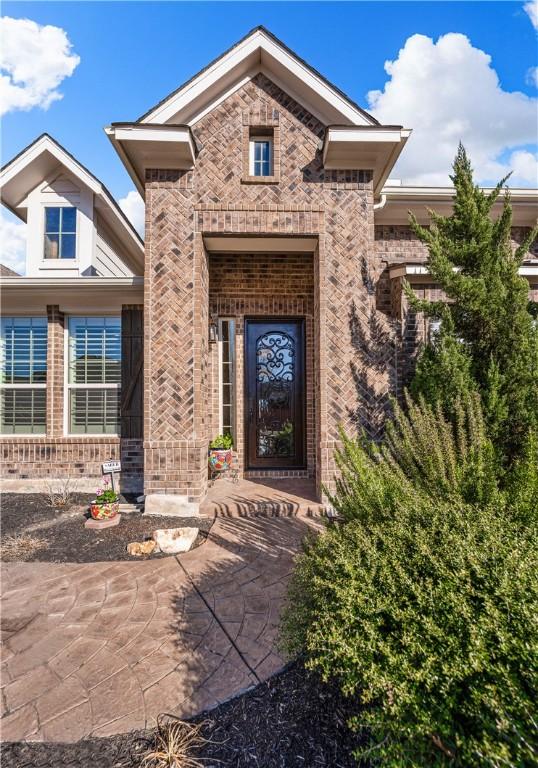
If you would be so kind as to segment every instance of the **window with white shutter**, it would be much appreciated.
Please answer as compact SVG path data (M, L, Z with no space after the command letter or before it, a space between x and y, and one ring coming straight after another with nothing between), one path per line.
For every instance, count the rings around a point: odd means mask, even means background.
M119 434L119 410L121 379L121 317L69 317L68 363L68 394L69 434Z
M2 317L1 322L0 365L0 433L5 434L17 434L21 435L44 434L46 430L46 386L47 364L47 319L43 317Z

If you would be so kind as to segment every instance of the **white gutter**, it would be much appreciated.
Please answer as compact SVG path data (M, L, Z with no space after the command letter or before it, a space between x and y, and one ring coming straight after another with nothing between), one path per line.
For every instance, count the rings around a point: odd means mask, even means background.
M387 195L389 199L400 199L429 198L452 199L455 195L455 187L449 187L392 186L384 186L382 192ZM538 202L538 188L507 188L512 199L532 202ZM492 192L494 188L490 187L481 187L481 190L486 193ZM502 199L502 189L500 196Z

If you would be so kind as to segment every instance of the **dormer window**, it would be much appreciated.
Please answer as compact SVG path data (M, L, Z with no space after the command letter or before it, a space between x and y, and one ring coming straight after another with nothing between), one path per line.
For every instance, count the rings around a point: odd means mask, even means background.
M272 137L266 136L253 136L250 141L250 175L257 177L268 177L273 175L272 168L273 144Z
M44 254L44 259L76 259L76 217L77 211L76 207L70 206L45 207L45 221Z

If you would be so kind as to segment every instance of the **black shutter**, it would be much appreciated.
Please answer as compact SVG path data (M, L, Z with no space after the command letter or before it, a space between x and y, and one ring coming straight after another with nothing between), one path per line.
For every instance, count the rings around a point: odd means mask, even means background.
M122 382L120 407L121 433L121 438L143 438L143 308L122 307Z

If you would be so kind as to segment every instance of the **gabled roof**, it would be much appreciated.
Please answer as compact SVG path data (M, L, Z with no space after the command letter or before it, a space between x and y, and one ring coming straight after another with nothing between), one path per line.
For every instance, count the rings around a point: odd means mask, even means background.
M21 276L17 272L8 267L2 263L0 263L0 276L5 277L10 276L12 277L17 276Z
M137 120L141 123L168 123L192 125L223 99L259 72L263 72L274 82L299 102L326 125L333 124L356 125L379 125L378 121L359 106L334 85L297 55L263 26L258 26L197 74L158 103Z
M71 174L92 191L97 211L110 227L136 263L143 266L144 250L143 241L105 185L60 144L48 134L44 133L0 169L0 201L19 218L25 221L27 213L24 201L30 192L41 182L62 169Z

